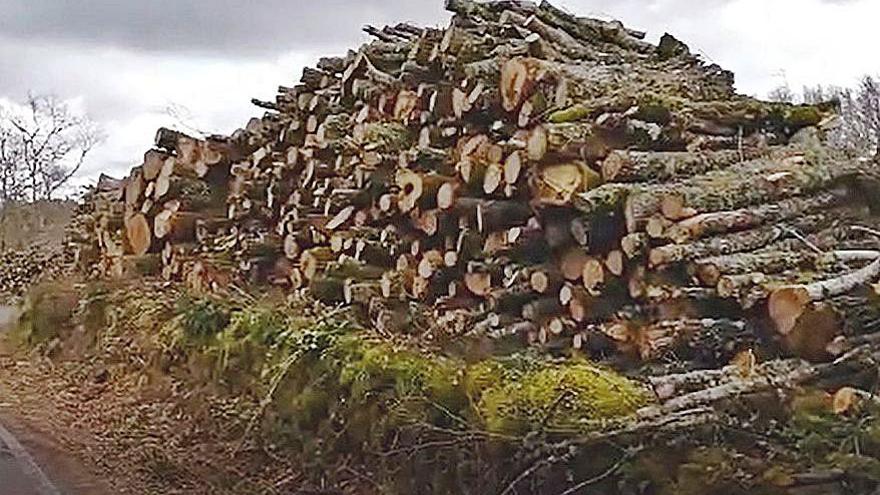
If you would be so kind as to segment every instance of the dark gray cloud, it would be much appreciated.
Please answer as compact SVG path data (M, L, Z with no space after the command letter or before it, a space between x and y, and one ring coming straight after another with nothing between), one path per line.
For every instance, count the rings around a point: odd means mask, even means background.
M0 0L0 35L26 40L101 45L141 51L221 53L231 55L276 53L298 48L311 49L340 42L360 40L359 29L366 23L383 23L410 21L426 24L446 23L441 0L216 0L212 1L190 0Z

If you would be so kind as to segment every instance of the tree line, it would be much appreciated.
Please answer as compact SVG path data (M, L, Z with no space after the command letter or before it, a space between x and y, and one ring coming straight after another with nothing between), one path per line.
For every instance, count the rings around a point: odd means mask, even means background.
M817 86L807 87L798 95L786 84L779 86L768 95L770 100L789 103L799 103L814 104L832 101L838 104L839 114L828 136L831 145L846 150L858 157L871 157L880 161L880 78L867 75L861 78L857 86L849 88Z

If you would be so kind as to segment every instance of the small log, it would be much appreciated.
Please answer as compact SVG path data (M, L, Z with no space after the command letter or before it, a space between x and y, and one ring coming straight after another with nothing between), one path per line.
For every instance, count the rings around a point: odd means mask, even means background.
M582 279L586 266L591 259L589 255L581 248L573 248L566 251L562 256L559 262L560 270L566 280L574 282Z
M300 268L304 277L310 281L316 278L318 274L324 271L337 257L328 246L310 249L303 252L299 260Z
M606 272L604 264L600 260L593 258L588 258L584 265L582 272L582 280L584 288L592 295L597 296L601 294L602 288L606 281Z
M815 196L798 197L770 204L736 210L701 214L685 220L666 230L665 237L681 244L716 234L722 234L757 227L761 225L788 220L805 214L833 206L840 201L840 195L832 193L821 193Z
M711 171L723 169L762 156L764 151L747 147L742 154L737 150L730 150L695 152L662 152L616 151L611 153L602 164L602 173L604 180L611 182L664 182L680 178L685 178L704 174Z
M553 267L544 267L532 271L529 278L531 289L540 294L545 295L558 292L562 287L564 280L561 272Z
M619 250L613 250L605 257L605 266L610 274L616 277L622 277L626 268L625 261L625 257L623 252Z
M188 243L196 240L196 227L198 222L204 219L204 216L198 213L184 212L177 212L165 209L154 218L153 233L156 239L164 240L176 243Z
M653 216L661 213L664 199L672 195L681 199L684 207L703 213L735 209L757 204L787 199L799 195L807 194L832 186L835 181L861 173L857 163L850 161L838 161L825 156L818 155L807 160L803 157L791 157L781 161L769 160L758 160L728 169L689 179L673 186L664 185L644 187L628 197L625 210L628 232L633 233L643 230L646 223Z
M748 253L740 253L697 260L691 264L690 270L706 287L716 287L722 276L739 275L754 273L772 274L803 267L814 266L819 258L817 254L811 251L778 250L773 247L760 251Z

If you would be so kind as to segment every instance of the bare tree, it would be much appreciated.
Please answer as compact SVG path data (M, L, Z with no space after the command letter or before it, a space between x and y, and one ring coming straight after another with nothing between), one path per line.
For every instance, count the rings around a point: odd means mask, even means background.
M0 106L0 195L0 201L33 201L49 199L73 177L82 166L86 157L103 139L103 135L94 122L87 117L72 110L69 104L53 96L30 95L23 106L11 105Z
M8 201L18 201L22 195L19 164L19 154L21 147L17 138L10 130L0 125L0 206Z
M769 92L768 97L769 101L784 103L795 103L795 95L788 84L784 83Z
M880 82L877 78L870 76L865 76L860 81L858 86L854 89L832 89L830 96L839 102L840 110L840 118L836 128L830 137L834 145L844 148L856 155L880 159Z

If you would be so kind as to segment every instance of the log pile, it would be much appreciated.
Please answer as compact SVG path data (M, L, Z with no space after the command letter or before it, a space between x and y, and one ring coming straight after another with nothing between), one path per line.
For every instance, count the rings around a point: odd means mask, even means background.
M709 366L724 366L741 352L760 348L818 359L834 357L860 336L847 316L859 306L842 302L880 275L874 204L877 165L847 157L822 145L823 132L834 117L835 104L804 106L765 102L736 94L731 73L701 60L669 34L656 46L622 24L576 17L545 2L446 0L453 17L446 29L422 28L406 24L365 30L377 39L343 56L323 58L292 87L280 87L275 101L253 101L268 112L229 137L196 138L163 128L157 133L154 147L123 181L102 180L87 202L77 225L77 260L100 277L159 276L203 290L223 290L246 283L306 291L326 303L356 305L381 332L411 332L420 321L432 320L434 334L473 334L494 338L518 336L534 344L649 362L683 359Z
M55 262L59 254L58 248L47 250L38 245L19 250L8 250L0 251L0 301L1 305L12 305L19 301L33 285L60 270L60 266Z

